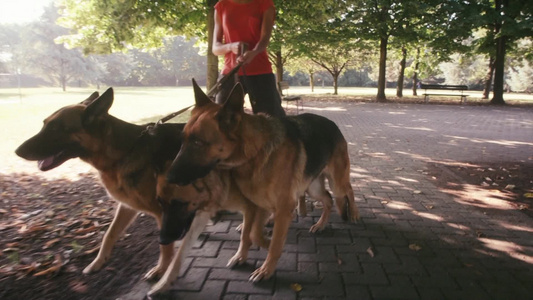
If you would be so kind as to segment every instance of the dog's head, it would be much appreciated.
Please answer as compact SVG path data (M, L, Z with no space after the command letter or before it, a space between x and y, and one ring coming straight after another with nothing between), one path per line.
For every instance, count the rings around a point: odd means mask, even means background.
M220 206L220 201L224 201L222 196L226 194L225 189L227 185L218 172L213 171L206 176L196 180L190 184L183 186L172 184L167 184L163 176L157 180L164 180L158 186L157 197L162 209L162 221L160 233L160 244L168 244L174 241L182 239L189 230L198 210L211 211L211 212L218 211Z
M168 182L183 185L189 184L195 179L204 177L220 162L230 158L239 143L239 137L238 133L244 113L243 107L244 101L244 92L241 85L237 84L233 89L225 103L221 106L212 102L193 79L196 107L191 111L191 116L184 129L182 135L182 146L178 154L172 164L167 175Z
M71 158L82 157L87 154L86 144L91 143L87 138L91 131L96 128L102 119L108 116L108 111L113 102L113 90L110 88L100 96L98 92L94 92L85 100L78 104L64 107L55 112L44 120L43 126L37 134L20 145L15 151L17 155L25 159L33 161L38 161L38 166L40 170L45 171L55 168Z

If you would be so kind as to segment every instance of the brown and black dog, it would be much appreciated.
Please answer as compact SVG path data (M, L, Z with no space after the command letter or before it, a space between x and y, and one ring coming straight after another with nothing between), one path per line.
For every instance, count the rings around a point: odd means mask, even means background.
M167 175L168 182L186 185L209 174L212 170L228 170L233 181L244 196L261 208L274 213L273 235L266 259L262 266L251 274L250 280L257 281L272 276L281 255L291 221L300 196L307 192L311 197L321 200L324 204L322 216L310 231L321 230L327 224L333 200L325 188L325 181L327 177L338 211L344 220L356 221L359 217L350 180L350 163L346 140L335 123L328 119L314 114L305 114L280 118L246 114L243 109L244 95L240 84L236 85L225 104L221 106L213 103L193 81L196 104L182 134L182 147ZM236 255L230 259L229 265L242 264L246 259L250 242L241 240L241 245ZM245 220L243 230L249 232L249 224Z
M98 170L101 180L109 195L119 203L114 218L103 239L98 255L91 264L84 269L83 274L99 271L110 257L113 246L137 215L141 211L154 216L160 229L160 254L158 264L145 275L146 279L162 278L150 289L150 295L165 291L178 276L181 264L209 220L220 210L240 211L252 218L257 215L257 220L263 220L262 214L268 214L246 200L231 181L227 173L214 171L190 185L182 186L166 183L166 172L181 147L181 135L184 124L165 123L147 127L154 124L137 125L126 122L112 116L108 112L113 102L113 90L110 88L100 96L97 91L81 103L64 107L55 112L44 120L44 124L40 132L26 141L15 150L16 154L25 159L38 161L39 170L45 171L56 168L69 159L78 158L88 163ZM249 231L243 231L244 240L249 239L259 246L268 248L269 240L263 237L264 224L256 222ZM179 250L174 254L174 241L183 239Z
M115 216L103 239L98 255L91 264L84 269L83 274L98 271L110 257L113 246L122 234L141 211L153 216L160 227L163 209L156 199L158 177L164 178L169 165L179 151L181 144L180 137L184 124L161 124L153 134L147 134L147 125L137 125L129 123L112 116L108 112L113 102L113 89L109 88L100 97L97 91L80 103L64 107L55 112L44 120L44 124L40 132L26 141L15 150L16 154L24 159L38 161L39 170L46 171L57 167L69 159L78 158L88 163L98 170L102 182L110 196L119 202ZM173 244L161 245L158 264L145 275L148 280L162 275L172 258Z

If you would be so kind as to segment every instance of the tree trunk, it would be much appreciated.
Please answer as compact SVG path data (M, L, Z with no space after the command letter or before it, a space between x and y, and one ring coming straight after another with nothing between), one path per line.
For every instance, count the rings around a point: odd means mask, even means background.
M283 63L281 50L279 50L275 52L275 58L276 78L276 82L284 81L283 80ZM279 85L277 85L277 87L281 95L283 95L281 90L279 89Z
M333 94L336 95L338 95L338 79L340 72L335 72L331 75L333 76L334 92Z
M387 50L388 38L383 36L380 40L380 56L379 65L378 86L378 90L376 100L378 102L387 102L386 95L385 97L386 79L386 66Z
M218 77L218 57L212 53L213 40L214 30L214 6L217 2L217 0L207 0L208 9L207 22L208 34L207 65L207 90L209 90L216 84Z
M397 94L396 92L397 97L403 97L404 73L405 74L406 59L407 51L405 47L402 47L402 59L400 62L400 71L398 79L397 88Z
M415 62L415 66L413 76L413 85L412 89L413 93L413 96L417 96L418 80L419 61L420 57L420 48L417 48L417 52Z
M485 77L484 88L483 92L482 99L488 99L491 90L493 77L494 71L494 57L490 56L489 61L489 70L486 75Z
M315 72L311 71L309 73L310 80L310 84L311 92L314 92L314 73Z
M506 41L506 36L500 35L496 40L496 55L494 65L495 72L494 76L493 97L490 103L493 104L503 105L505 102L503 98L504 88L504 69L505 63ZM508 4L506 0L496 0L495 2L496 10L499 16L503 11L505 11ZM496 24L496 32L501 34L502 21L498 20Z

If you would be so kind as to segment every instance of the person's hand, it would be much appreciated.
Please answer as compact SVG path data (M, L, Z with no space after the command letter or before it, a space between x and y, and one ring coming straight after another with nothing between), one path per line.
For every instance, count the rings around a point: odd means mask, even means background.
M230 44L229 43L230 51L233 53L237 55L241 54L240 53L241 48L242 50L242 45L246 44L243 42L234 42Z
M255 51L256 50L253 50L249 51L245 51L244 54L243 54L237 58L237 63L239 63L243 62L245 65L250 63L255 57L259 52Z

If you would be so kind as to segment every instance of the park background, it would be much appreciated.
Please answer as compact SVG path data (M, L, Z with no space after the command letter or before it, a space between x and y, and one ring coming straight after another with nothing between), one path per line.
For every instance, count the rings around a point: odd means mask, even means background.
M277 9L277 18L268 52L279 80L288 81L296 93L330 93L334 95L346 93L344 87L369 88L354 93L368 95L368 99L383 102L392 97L400 98L418 94L415 88L419 81L426 83L465 85L475 93L469 98L504 103L503 93L530 93L533 89L532 3L527 1L446 1L350 1L309 2L301 1L274 1ZM192 77L209 88L215 83L222 60L209 53L214 1L125 1L25 0L4 2L0 24L0 86L4 91L0 96L15 95L22 99L23 89L33 87L86 88L101 89L109 86L152 87L190 86ZM387 89L395 89L392 95Z

